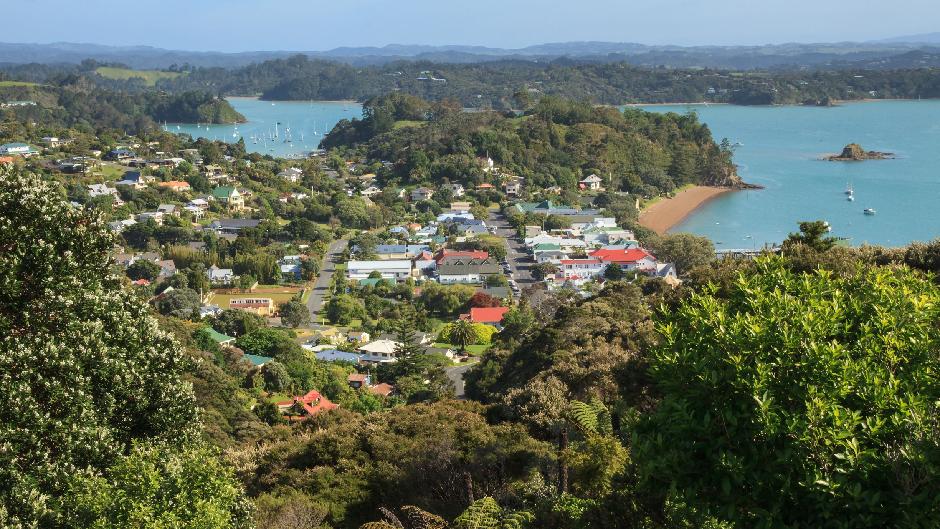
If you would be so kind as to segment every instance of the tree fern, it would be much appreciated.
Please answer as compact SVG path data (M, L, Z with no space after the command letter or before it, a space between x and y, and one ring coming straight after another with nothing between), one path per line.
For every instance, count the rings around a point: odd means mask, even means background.
M409 505L401 507L401 510L407 518L410 529L447 529L448 525L446 521L439 516L433 514L414 506Z
M494 499L490 497L484 497L470 505L465 511L454 520L453 525L454 529L501 529L502 509Z
M569 404L568 417L569 419L583 435L604 434L610 434L612 430L611 417L609 412L603 403L596 399L592 399L591 403L586 403L579 401L573 401Z
M377 522L368 522L360 526L359 529L400 529L394 525L384 521L379 521Z

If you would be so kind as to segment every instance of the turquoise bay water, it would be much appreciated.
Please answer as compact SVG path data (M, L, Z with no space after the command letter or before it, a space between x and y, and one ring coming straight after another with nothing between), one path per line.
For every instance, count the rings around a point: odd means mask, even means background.
M725 137L740 144L734 156L743 180L765 186L764 190L734 192L720 196L699 209L671 231L685 231L709 237L721 248L760 248L765 242L778 243L797 228L797 221L823 219L832 225L834 236L848 237L852 246L866 243L894 246L940 237L940 101L890 101L847 104L830 108L800 107L745 107L724 105L645 107L649 111L686 113L693 108L719 141ZM896 153L898 159L857 162L830 162L818 160L825 154L840 152L843 146L854 141L867 149ZM854 188L856 200L848 203L844 192L848 184ZM863 215L864 208L875 208L876 216Z
M263 101L253 98L228 98L235 109L245 116L248 122L236 126L226 125L168 124L168 130L221 141L234 142L243 136L248 151L280 157L299 157L317 148L321 139L340 119L361 118L361 104L351 102ZM272 138L277 123L278 138ZM288 136L288 130L292 143L284 143Z

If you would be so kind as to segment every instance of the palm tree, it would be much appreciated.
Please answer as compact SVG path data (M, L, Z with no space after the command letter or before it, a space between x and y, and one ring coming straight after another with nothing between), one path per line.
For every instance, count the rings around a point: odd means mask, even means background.
M467 346L475 343L478 338L477 332L472 321L461 319L454 322L451 326L449 334L450 342L459 347L461 352L465 352Z

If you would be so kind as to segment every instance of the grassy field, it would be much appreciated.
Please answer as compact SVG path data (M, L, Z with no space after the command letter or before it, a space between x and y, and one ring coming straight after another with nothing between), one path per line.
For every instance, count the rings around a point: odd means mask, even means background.
M231 299L236 298L256 297L257 298L271 298L276 305L282 305L290 301L301 289L300 287L286 286L279 286L261 285L252 292L240 293L218 292L213 292L208 303L216 305L224 309L228 307Z
M182 75L177 72L169 72L154 70L136 70L112 67L98 67L95 72L104 77L110 79L121 80L125 80L133 78L142 78L148 86L154 86L159 80L166 79L174 79Z
M19 87L38 86L38 84L36 83L20 81L4 80L6 81L0 81L0 87Z
M471 345L467 346L466 350L469 354L477 356L481 355L493 346L490 344L485 345ZM447 348L451 349L456 352L459 351L459 347L455 345L446 343L434 343L432 347L439 348Z

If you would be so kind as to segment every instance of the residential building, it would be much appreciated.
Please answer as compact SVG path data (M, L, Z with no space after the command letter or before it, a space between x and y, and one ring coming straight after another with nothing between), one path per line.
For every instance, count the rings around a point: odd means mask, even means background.
M381 194L382 190L378 187L373 185L366 188L360 192L360 195L364 197L371 197L376 195Z
M451 183L444 186L450 190L453 196L458 198L465 196L465 189L463 185L459 183Z
M380 272L382 279L392 279L396 281L403 281L412 275L412 262L409 260L392 260L358 261L352 260L347 263L347 275L351 280L367 279L372 272Z
M437 268L437 275L438 281L442 284L474 284L484 282L487 276L501 274L500 266L487 260L465 259L449 259L444 261L444 264L439 264Z
M467 251L462 251L443 249L436 254L435 259L439 266L449 259L464 259L487 260L489 256L488 252L479 250Z
M5 143L0 146L0 155L13 155L13 154L27 158L35 154L37 150L24 143Z
M523 182L521 178L518 178L507 181L504 185L504 191L507 196L517 196L522 193Z
M240 211L244 206L244 200L243 196L238 189L232 186L218 186L212 192L212 197L232 211Z
M157 212L161 213L165 216L174 216L179 217L179 212L176 205L170 204L160 204L157 209Z
M219 345L221 346L230 345L234 345L235 339L236 338L228 336L217 331L211 327L204 327L209 337Z
M419 187L411 191L410 197L412 202L418 202L426 200L430 200L433 196L435 192L431 189L426 187Z
M128 149L119 148L111 151L106 154L103 159L113 161L123 161L131 159L138 157L135 152Z
M303 171L300 169L295 167L291 167L279 172L277 176L290 182L295 183L299 181L303 178Z
M271 298L232 298L229 302L229 308L235 310L242 310L263 316L270 317L274 315L276 311L276 306Z
M159 260L156 264L161 268L159 276L162 278L167 278L172 276L176 274L177 270L175 264L173 260Z
M396 350L399 344L393 340L381 339L361 345L357 350L363 354L362 361L372 363L388 363L397 361Z
M174 191L178 192L183 193L191 191L191 187L189 183L185 181L167 181L158 183L158 186L164 188Z
M592 257L598 259L606 264L614 264L619 265L624 271L638 271L646 273L656 273L657 259L647 251L640 248L618 249L606 249L602 248L594 251L589 254Z
M430 252L431 248L427 245L419 245L376 245L375 252L379 260L397 260L412 259L420 255L424 252Z
M315 416L320 413L340 407L314 389L301 396L294 396L289 400L278 402L276 404L280 412L286 416L289 421L300 421Z
M595 174L592 174L587 177L583 179L579 182L579 188L585 190L591 190L598 191L603 189L602 186L603 180Z
M126 171L122 177L122 180L118 181L115 185L122 185L132 187L136 189L143 189L152 178L144 175L139 171Z
M503 320L504 316L511 309L508 307L493 307L479 308L475 307L470 309L470 313L465 315L468 320L474 323L480 323L495 326L499 326Z
M221 219L213 221L208 228L214 231L221 235L223 234L236 235L243 229L257 227L261 221L256 219Z
M559 276L565 280L574 280L591 278L602 275L607 265L599 259L591 258L589 259L573 259L561 260L560 265Z
M232 269L219 268L215 265L211 265L206 271L207 277L212 285L225 285L230 284L234 281L235 277Z
M347 333L347 337L348 341L353 342L358 342L367 343L371 341L371 336L368 332L364 331L351 331Z

